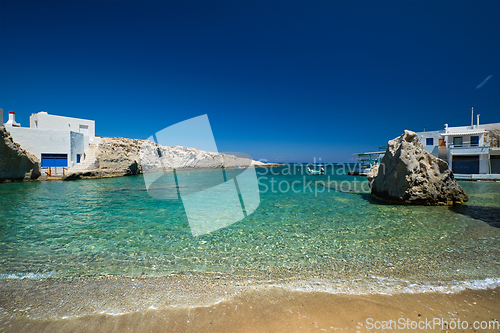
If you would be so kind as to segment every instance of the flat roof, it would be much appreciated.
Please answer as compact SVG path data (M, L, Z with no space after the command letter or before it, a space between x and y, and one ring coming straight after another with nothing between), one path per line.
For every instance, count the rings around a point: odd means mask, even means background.
M465 132L447 133L441 133L438 135L445 136L456 136L465 135L482 134L487 132L484 130L480 130L482 131L473 131Z

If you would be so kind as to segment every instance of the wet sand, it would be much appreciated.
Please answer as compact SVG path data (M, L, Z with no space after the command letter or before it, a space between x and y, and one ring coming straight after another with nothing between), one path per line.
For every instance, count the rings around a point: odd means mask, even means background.
M118 315L102 314L85 315L60 319L31 319L22 313L29 313L30 309L25 310L18 308L14 317L9 319L4 316L0 323L0 330L7 332L320 332L324 331L371 332L498 332L500 316L500 288L484 290L467 290L453 294L431 293L384 295L379 294L361 295L336 294L292 291L274 287L267 288L247 288L215 304L200 306L169 306L156 309L140 310ZM22 304L23 299L13 300L4 298L2 303ZM472 327L476 321L482 322L490 328ZM447 321L449 326L441 322L433 324L435 320ZM0 304L4 312L4 304Z

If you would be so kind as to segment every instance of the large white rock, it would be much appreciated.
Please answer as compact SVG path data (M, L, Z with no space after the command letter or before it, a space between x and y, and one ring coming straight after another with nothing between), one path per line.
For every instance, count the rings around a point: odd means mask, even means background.
M238 156L204 151L198 149L178 146L169 147L160 145L152 141L135 139L117 138L105 137L101 139L96 156L97 160L96 167L70 174L66 179L73 179L89 177L102 177L132 175L147 172L153 172L167 170L191 169L230 168L238 166L247 167L252 165L252 160L248 158L238 158Z
M455 180L452 172L446 162L426 152L416 133L406 130L401 136L389 141L387 150L379 166L375 167L367 177L371 185L371 193L373 197L387 201L397 203L433 205L449 205L465 202L469 199L461 187Z

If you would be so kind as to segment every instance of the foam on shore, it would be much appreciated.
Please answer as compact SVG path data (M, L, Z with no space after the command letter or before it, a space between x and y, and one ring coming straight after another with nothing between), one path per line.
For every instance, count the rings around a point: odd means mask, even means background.
M0 320L0 330L8 332L52 332L57 331L74 332L170 332L174 331L187 332L312 332L325 331L370 332L383 325L392 325L384 329L375 331L405 332L410 331L443 332L455 332L457 323L461 322L461 332L465 321L469 330L473 331L472 325L483 325L479 331L484 332L494 332L499 330L500 307L500 289L488 290L467 290L449 294L433 293L382 295L378 294L364 295L353 295L292 291L279 288L255 289L251 288L215 304L203 306L173 307L139 310L125 313L102 311L79 316L38 319L34 319L27 314L25 309L18 309L19 315Z
M338 280L285 278L280 280L274 279L269 280L253 278L246 276L224 276L200 274L177 274L168 276L155 278L108 277L65 279L52 278L46 279L27 279L17 278L0 281L0 318L5 321L21 317L50 320L74 318L97 314L114 316L148 310L183 309L191 309L201 307L208 307L223 303L250 292L261 294L281 292L313 294L317 293L350 296L396 295L433 293L442 295L449 294L456 294L467 291L486 291L500 288L500 278L468 281L413 281L373 276L364 278Z

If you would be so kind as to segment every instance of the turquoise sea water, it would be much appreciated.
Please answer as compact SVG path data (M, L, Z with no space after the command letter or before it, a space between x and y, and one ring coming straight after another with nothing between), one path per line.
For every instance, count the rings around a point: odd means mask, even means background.
M239 222L205 235L193 238L181 200L156 199L148 195L142 175L98 180L56 181L0 184L0 279L95 277L104 275L125 276L166 276L174 273L199 272L247 276L279 284L293 280L295 288L308 289L314 280L318 288L342 290L356 281L360 292L381 288L437 288L494 287L500 285L500 182L459 182L471 199L468 203L460 207L396 206L373 201L368 194L360 193L367 189L366 179L342 174L339 168L329 167L325 176L304 175L300 170L282 167L270 169L258 168L261 204L255 212ZM315 182L336 181L343 184L343 190L351 189L351 193L326 189ZM204 170L184 171L203 177ZM295 182L294 190L286 187Z

